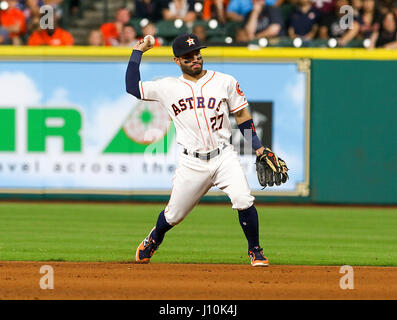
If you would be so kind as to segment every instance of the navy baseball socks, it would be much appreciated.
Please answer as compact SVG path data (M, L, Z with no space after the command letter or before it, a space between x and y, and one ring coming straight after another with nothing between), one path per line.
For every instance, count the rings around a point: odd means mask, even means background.
M257 210L254 205L247 209L238 211L239 221L245 235L248 241L248 253L252 266L268 266L269 263L267 258L263 255L263 250L259 245L259 227ZM138 247L136 253L136 261L140 263L149 263L151 258L156 251L163 240L166 232L170 230L173 226L167 223L163 210L159 215L156 225Z
M259 226L257 210L253 204L250 208L243 210L238 210L239 221L248 242L248 255L251 261L251 266L268 266L270 261L266 258L263 253L263 249L259 245Z
M172 228L173 226L167 223L164 214L164 209L159 215L156 225L151 231L148 236L144 239L138 247L136 253L136 261L140 263L149 263L151 258L156 251L163 240L166 232Z
M164 214L164 210L159 214L158 219L156 225L152 233L153 240L159 245L161 244L164 238L166 232L170 230L173 226L169 224L168 223L165 218Z

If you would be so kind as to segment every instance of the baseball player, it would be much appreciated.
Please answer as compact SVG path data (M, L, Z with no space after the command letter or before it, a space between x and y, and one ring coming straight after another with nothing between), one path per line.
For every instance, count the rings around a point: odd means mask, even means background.
M131 55L126 74L126 91L140 99L160 102L167 110L176 127L176 140L182 147L173 181L173 186L168 204L158 217L156 225L138 247L136 253L136 261L147 264L164 239L165 233L184 219L211 187L216 186L228 195L232 204L232 208L238 211L239 221L248 242L248 254L252 266L268 266L269 262L259 244L259 235L258 216L246 177L234 147L230 144L231 130L229 114L233 115L239 128L248 139L256 151L258 163L264 164L275 174L265 181L269 186L285 182L288 177L286 164L269 149L263 147L257 135L251 116L247 108L248 102L237 81L230 75L210 70L204 70L201 49L206 48L200 44L196 34L182 34L173 41L174 62L181 68L182 74L179 78L168 77L153 81L141 81L139 68L142 54L153 47L149 40L142 40L137 43Z

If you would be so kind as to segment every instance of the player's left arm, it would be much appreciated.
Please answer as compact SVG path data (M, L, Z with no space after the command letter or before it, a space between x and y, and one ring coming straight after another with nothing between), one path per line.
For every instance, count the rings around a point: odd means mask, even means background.
M252 147L256 152L257 156L261 155L265 149L256 133L255 127L250 112L246 109L248 108L244 108L234 113L233 114L235 118L237 124L240 130L244 137L245 138L249 137L249 140L250 138L252 143ZM249 134L246 133L251 133Z
M247 108L244 108L234 113L237 124L245 139L252 142L252 147L256 152L256 167L259 183L266 188L267 185L272 186L276 183L277 187L288 180L288 168L284 160L275 155L272 150L263 146L256 133L252 118Z

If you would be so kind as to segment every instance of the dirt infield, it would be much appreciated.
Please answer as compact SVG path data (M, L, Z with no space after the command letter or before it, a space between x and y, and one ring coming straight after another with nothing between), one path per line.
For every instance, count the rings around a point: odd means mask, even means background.
M353 267L354 275L354 289L340 289L340 279L345 275L340 273L340 266L286 266L276 265L265 268L254 268L248 265L166 264L155 263L144 265L129 263L83 263L61 262L0 262L0 299L7 300L38 299L83 300L87 299L148 300L251 300L332 299L397 299L397 268L387 267ZM54 289L40 289L40 280L45 274L40 274L40 268L44 265L50 265L54 272Z

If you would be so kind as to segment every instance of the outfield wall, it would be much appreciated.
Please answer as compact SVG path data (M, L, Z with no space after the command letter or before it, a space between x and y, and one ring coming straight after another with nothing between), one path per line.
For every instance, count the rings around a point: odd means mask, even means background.
M6 199L61 199L166 201L169 194L174 167L178 152L174 139L173 124L165 125L158 139L153 141L152 149L162 150L154 155L144 153L148 141L139 141L141 132L134 129L142 125L133 120L147 114L165 119L167 115L157 113L158 106L142 104L124 93L124 73L130 50L118 48L25 48L1 47L0 55L0 197ZM397 167L393 162L397 157L396 128L397 52L388 50L338 49L285 49L273 48L250 50L243 48L210 48L205 50L206 68L233 74L239 81L250 103L255 121L260 129L263 141L286 159L291 169L291 179L284 187L261 190L257 182L253 165L254 155L241 152L241 159L257 202L397 204ZM178 70L170 60L171 50L167 47L154 50L144 57L142 68L143 79L148 80L167 75L178 75ZM208 202L229 202L218 190L213 190L202 200ZM241 145L241 137L234 135L236 148ZM161 171L156 164L165 164Z
M318 60L314 59L312 63L311 104L311 175L310 186L312 202L392 204L397 204L397 61Z

